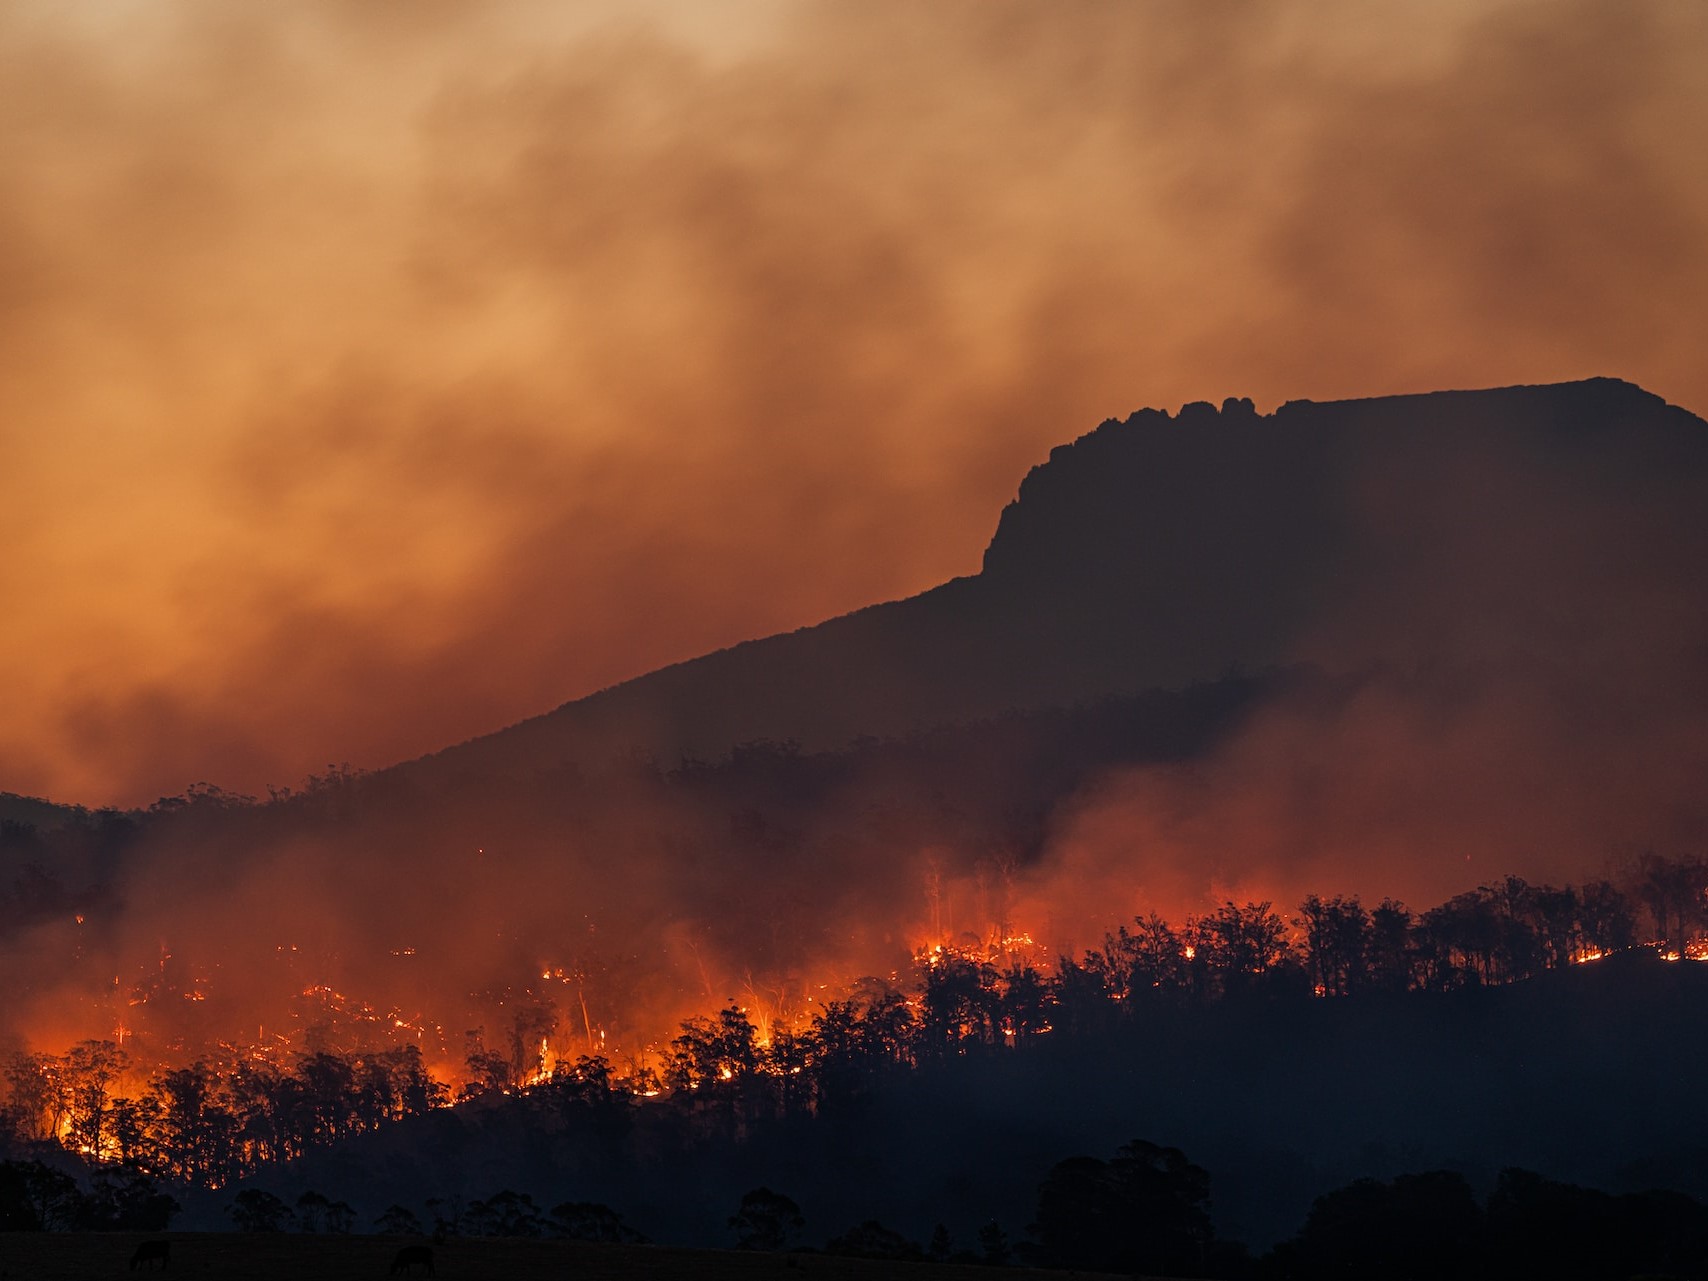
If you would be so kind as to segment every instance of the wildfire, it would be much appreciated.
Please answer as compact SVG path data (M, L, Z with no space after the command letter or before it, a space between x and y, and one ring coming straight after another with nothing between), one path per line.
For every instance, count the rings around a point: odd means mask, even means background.
M1663 961L1676 962L1683 960L1702 962L1708 961L1708 936L1687 941L1681 950L1659 942L1651 945Z
M441 1013L450 1027L468 1029L463 1056L448 1047L444 1028L418 1009L387 1008L387 998L368 992L371 1002L316 978L347 973L351 958L333 955L322 970L312 948L277 945L286 1008L246 1036L214 1041L226 998L220 964L198 973L196 961L161 948L128 977L121 974L89 1000L108 1039L99 1043L123 1065L101 1080L110 1100L140 1089L160 1090L160 1069L191 1064L221 1080L290 1078L293 1074L334 1071L341 1057L353 1072L420 1072L408 1107L419 1110L491 1092L510 1094L550 1087L613 1089L636 1101L694 1092L721 1102L753 1087L786 1100L813 1097L815 1074L838 1054L863 1053L851 1029L877 1039L884 1062L913 1062L910 1038L961 1053L1022 1046L1058 1025L1068 1035L1099 996L1120 1006L1184 991L1211 999L1240 976L1276 970L1294 992L1334 1000L1350 989L1320 965L1309 969L1306 937L1297 930L1278 945L1280 960L1254 961L1208 925L1237 912L1231 902L1223 915L1191 918L1178 934L1156 916L1105 936L1103 947L1057 969L1052 952L1026 929L998 922L982 935L951 930L911 949L912 965L869 980L823 971L786 977L748 972L724 990L736 992L720 1015L690 1018L676 1040L646 1042L649 1008L625 1009L624 994L646 995L622 982L646 970L623 971L614 957L594 951L536 955L497 987L462 991L467 1003ZM1535 952L1543 966L1592 964L1621 949L1678 961L1708 961L1708 936L1632 945L1628 934L1614 942L1586 928ZM95 1161L131 1159L117 1147L99 1100L56 1130L63 1147ZM75 1060L42 1054L44 1081ZM1438 963L1473 972L1464 946ZM374 957L414 958L414 946L377 950ZM695 952L705 991L720 981ZM45 1114L34 1134L44 1137L52 1127ZM278 1158L263 1144L257 1163ZM1243 908L1253 920L1268 903ZM414 967L383 967L387 976Z
M552 1051L549 1044L549 1038L542 1036L535 1053L533 1070L523 1077L521 1084L524 1088L542 1085L551 1082L561 1060Z

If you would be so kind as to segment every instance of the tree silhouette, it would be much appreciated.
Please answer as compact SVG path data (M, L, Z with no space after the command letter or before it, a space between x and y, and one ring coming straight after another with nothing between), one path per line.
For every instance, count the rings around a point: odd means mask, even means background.
M684 1021L681 1032L672 1042L672 1051L666 1062L666 1078L675 1088L695 1088L734 1081L750 1074L758 1064L757 1032L744 1010L733 1004L720 1011L715 1019L696 1017Z
M89 1194L80 1201L79 1226L85 1230L102 1231L163 1231L181 1207L173 1196L160 1190L153 1180L140 1171L120 1166L106 1166L91 1175Z
M958 949L940 948L922 958L916 965L922 981L923 1034L930 1051L941 1056L967 1042L989 1045L997 1040L1000 1026L998 976L995 967L980 957Z
M111 1085L129 1066L129 1056L112 1041L86 1040L73 1047L64 1058L64 1070L68 1099L66 1137L68 1146L89 1156L104 1155L109 1137L107 1126L111 1110Z
M342 1201L335 1201L314 1190L305 1190L296 1200L296 1223L298 1231L310 1233L348 1234L356 1216L353 1207Z
M60 1059L48 1054L17 1052L8 1057L5 1068L6 1102L0 1116L4 1122L6 1134L26 1143L52 1140L57 1134L69 1103Z
M1637 859L1635 870L1635 891L1638 898L1649 911L1660 940L1668 951L1681 953L1692 933L1708 925L1708 861L1698 857L1668 858L1648 851Z
M1282 1254L1294 1265L1297 1275L1361 1277L1376 1281L1434 1281L1438 1278L1476 1275L1481 1242L1482 1212L1463 1176L1441 1171L1397 1177L1392 1183L1366 1178L1316 1199L1303 1229Z
M1389 992L1404 991L1414 984L1413 914L1401 903L1392 899L1385 899L1370 914L1370 928L1366 948L1368 977L1372 987Z
M1235 994L1256 990L1259 980L1293 959L1286 923L1267 901L1237 905L1229 901L1207 916L1191 918L1186 931L1187 942L1193 952L1193 966L1189 969L1205 986L1204 995Z
M1051 1027L1051 1014L1054 1003L1052 987L1032 965L1015 965L1001 975L1001 990L997 1010L1004 1039L1010 1045L1019 1046Z
M1122 1147L1110 1162L1083 1156L1068 1159L1054 1166L1040 1187L1036 1218L1030 1229L1038 1239L1044 1260L1052 1266L1096 1270L1188 1275L1201 1270L1212 1234L1208 1212L1209 1175L1176 1149L1137 1140Z
M805 1226L805 1220L798 1205L790 1198L760 1186L744 1194L737 1211L728 1221L728 1226L737 1232L737 1245L739 1249L770 1251L780 1250L791 1236Z
M402 1205L393 1203L375 1219L375 1225L378 1232L387 1235L421 1235L422 1227L419 1219L414 1213Z
M978 1235L981 1252L981 1261L988 1266L1006 1266L1012 1261L1013 1252L1007 1235L997 1221L991 1220L980 1228Z
M153 1089L160 1102L158 1145L173 1176L191 1183L218 1182L228 1177L235 1163L236 1122L228 1110L217 1102L218 1077L204 1061L199 1060L185 1068L165 1071L156 1078Z
M505 1188L484 1200L472 1201L462 1215L461 1226L465 1235L485 1237L537 1237L541 1235L543 1226L538 1206L530 1195Z
M935 1225L927 1249L927 1254L931 1261L938 1263L946 1262L953 1252L952 1239L946 1225L940 1222Z
M831 1239L825 1247L826 1253L851 1257L900 1261L918 1261L924 1257L919 1246L902 1235L874 1220L867 1220L842 1235Z
M240 1232L277 1232L286 1230L292 1222L292 1211L281 1199L265 1190L251 1188L238 1193L232 1204L228 1206L228 1213Z
M467 1075L459 1097L466 1099L489 1093L496 1093L509 1087L513 1080L511 1060L503 1054L488 1049L485 1044L483 1029L473 1029L467 1033L464 1059Z
M1314 990L1325 996L1346 996L1364 986L1369 978L1368 958L1372 930L1370 918L1357 897L1323 899L1314 893L1302 901L1298 923L1305 932L1307 961Z
M71 1176L37 1161L0 1161L0 1229L38 1231L67 1231L76 1227L83 1214L83 1197Z
M555 1234L574 1240L613 1243L640 1243L645 1239L624 1222L622 1216L610 1207L601 1203L585 1202L565 1202L553 1207L550 1212L550 1225Z
M1636 942L1635 914L1630 900L1608 881L1596 881L1582 886L1578 891L1579 935L1583 946L1607 953L1630 947Z

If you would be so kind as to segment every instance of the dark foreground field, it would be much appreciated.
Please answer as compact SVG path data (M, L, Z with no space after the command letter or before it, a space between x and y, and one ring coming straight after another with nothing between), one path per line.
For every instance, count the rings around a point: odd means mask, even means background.
M585 1281L755 1281L874 1281L895 1276L923 1281L990 1281L994 1274L1013 1281L1035 1278L1095 1277L1101 1274L1004 1269L998 1274L984 1267L902 1263L802 1254L770 1254L513 1239L457 1239L435 1248L436 1277L458 1279ZM161 1276L239 1281L340 1281L387 1276L402 1239L370 1236L199 1234L166 1233L157 1238L171 1241L171 1264ZM147 1236L130 1233L0 1233L0 1277L7 1281L81 1281L85 1278L126 1275L133 1250Z

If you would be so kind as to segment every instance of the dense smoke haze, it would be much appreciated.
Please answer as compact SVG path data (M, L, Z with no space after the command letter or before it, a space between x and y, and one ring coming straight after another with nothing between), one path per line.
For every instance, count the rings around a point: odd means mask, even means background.
M0 14L0 381L0 598L0 789L95 804L141 804L199 779L254 792L342 761L378 767L492 729L654 667L971 572L1018 477L1047 450L1114 412L1232 394L1278 402L1619 374L1699 413L1708 406L1697 319L1708 276L1708 179L1692 144L1708 131L1708 15L1669 3L1119 5L905 4L564 6L116 4L70 8L31 1ZM1373 772L1387 757L1362 746L1417 737L1442 761L1512 759L1553 732L1548 715L1434 725L1365 705L1331 738ZM1224 780L1265 777L1215 839L1272 825L1288 773L1312 713L1277 712L1207 768ZM1211 778L1169 782L1147 823L1186 822ZM1346 859L1384 823L1372 815L1336 836ZM1480 783L1474 805L1507 804Z
M264 806L201 791L136 816L57 816L57 831L0 829L9 857L2 959L15 982L0 1045L128 1035L139 1059L178 1057L222 1041L276 1051L419 1043L436 1069L457 1078L472 1030L523 1079L579 1053L607 1053L631 1069L657 1065L679 1020L736 1002L763 1031L799 1025L831 1000L908 984L933 946L1049 969L1153 911L1180 925L1227 904L1262 902L1290 918L1306 894L1401 898L1415 912L1510 875L1556 886L1608 880L1636 901L1640 859L1697 856L1708 836L1700 776L1708 757L1707 426L1636 386L1596 382L1319 405L1297 403L1262 417L1240 403L1105 422L1028 475L974 579L632 682L602 706L701 724L732 702L751 726L841 715L843 688L899 691L928 713L944 692L975 713L826 750L761 736L700 759L662 765L582 704L432 759L368 775L329 774Z
M419 1206L419 1228L492 1235L491 1202L525 1189L567 1220L623 1210L656 1240L721 1241L732 1189L790 1189L834 1254L832 1218L943 1242L1042 1230L1040 1180L1141 1135L1215 1169L1218 1228L1260 1245L1286 1236L1329 1187L1434 1167L1506 1189L1515 1164L1609 1188L1708 1192L1708 1137L1693 1122L1708 947L1708 384L1700 316L1708 288L1708 8L1657 0L1069 0L296 3L13 0L0 14L0 1156L81 1169L95 1208L121 1168L183 1193L184 1228L225 1227L244 1194L299 1194L300 1220Z

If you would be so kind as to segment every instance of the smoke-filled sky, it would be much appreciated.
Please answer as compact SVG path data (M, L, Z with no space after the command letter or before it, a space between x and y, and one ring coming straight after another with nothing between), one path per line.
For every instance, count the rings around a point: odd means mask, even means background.
M1616 374L1700 413L1708 410L1701 318L1708 279L1708 8L1659 0L1197 3L416 4L12 1L0 16L0 788L95 804L143 802L201 779L253 791L341 761L377 766L486 731L661 664L970 573L1019 477L1052 446L1132 408L1241 394L1276 402Z

